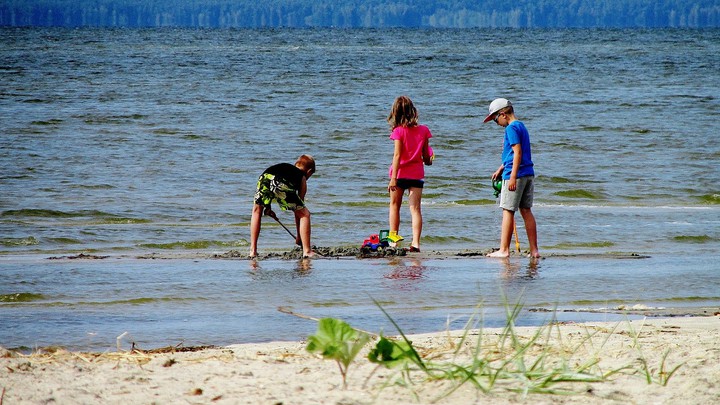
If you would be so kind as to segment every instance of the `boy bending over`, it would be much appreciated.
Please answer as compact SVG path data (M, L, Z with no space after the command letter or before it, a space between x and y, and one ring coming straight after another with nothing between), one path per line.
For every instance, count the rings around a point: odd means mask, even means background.
M302 246L304 258L315 256L311 249L311 229L310 212L304 203L307 186L306 182L315 172L315 161L311 155L301 155L294 164L282 163L274 165L266 169L259 177L255 194L250 227L251 231L250 251L249 255L252 259L257 256L257 244L260 232L262 218L263 214L277 219L276 215L271 208L271 202L276 201L282 210L292 210L295 215L295 221L297 233L296 244Z

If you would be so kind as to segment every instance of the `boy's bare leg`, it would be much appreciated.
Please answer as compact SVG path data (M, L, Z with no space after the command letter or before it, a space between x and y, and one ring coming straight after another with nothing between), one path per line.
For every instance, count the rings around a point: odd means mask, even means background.
M250 228L251 233L250 248L249 257L257 257L257 244L259 237L261 227L261 223L263 212L263 205L254 204L252 212Z
M510 245L512 236L512 232L514 221L514 213L515 212L503 209L503 217L502 221L501 230L500 250L491 253L486 256L489 257L498 257L502 258L510 256Z
M413 233L411 246L418 248L420 247L420 239L422 231L423 222L422 217L421 206L422 188L411 187L409 190L409 197L408 202L411 215L412 227L412 233Z
M394 191L390 191L389 219L389 231L393 232L399 232L400 214L400 210L402 203L402 198L405 191L397 186Z
M533 214L530 208L521 208L520 212L523 218L530 248L530 257L535 258L540 258L539 250L537 242L537 228L535 219Z
M314 257L314 252L312 251L311 238L311 218L310 211L306 207L294 211L298 232L298 236L301 240L303 252L303 257Z

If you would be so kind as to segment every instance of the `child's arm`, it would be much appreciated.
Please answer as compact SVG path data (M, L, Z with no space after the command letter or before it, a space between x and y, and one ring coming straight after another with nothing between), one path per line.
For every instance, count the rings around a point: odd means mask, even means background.
M516 189L517 173L518 173L522 157L522 150L520 144L515 144L511 146L514 154L513 159L513 165L509 181L508 182L508 190L515 191Z
M434 152L432 148L430 147L429 143L429 139L425 139L425 140L423 148L423 161L425 165L431 165L433 164L434 156Z
M303 202L304 202L306 193L307 191L307 181L306 177L303 176L301 180L300 189L299 191L298 189L298 195Z
M390 180L388 186L388 191L394 191L396 185L400 158L402 147L402 140L394 140L394 152L392 166L392 171Z
M274 219L276 219L277 218L275 213L274 212L271 207L271 205L268 205L264 207L264 211L263 213L265 216L269 216Z
M307 178L303 176L301 180L300 188L298 191L298 195L300 199L304 203L307 190ZM295 244L302 247L301 233L300 220L300 216L296 215L295 214L296 235L296 239Z
M494 180L501 178L504 170L504 164L501 164L497 170L492 174L491 179Z

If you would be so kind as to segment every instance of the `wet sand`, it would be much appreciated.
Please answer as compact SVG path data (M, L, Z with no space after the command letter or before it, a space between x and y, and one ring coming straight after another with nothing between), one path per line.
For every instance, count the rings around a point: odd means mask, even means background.
M298 260L303 258L301 249L297 248L290 250L273 250L263 253L254 258L248 257L248 252L239 250L232 250L224 252L202 252L184 251L156 252L127 255L96 255L83 253L48 257L49 260L99 260L111 258L160 259L221 259L244 260L266 260L270 259L289 260ZM314 247L313 249L317 254L314 260L346 258L355 258L359 259L389 257L410 257L420 259L484 258L488 254L496 250L492 248L480 249L452 250L431 250L420 252L409 252L402 248L389 248L374 250L364 248L342 246L338 247ZM608 252L610 253L544 253L540 260L551 258L590 258L613 259L642 259L651 257L645 254L637 253ZM510 258L525 258L529 256L529 251L516 252L512 251ZM490 260L498 260L491 258L486 258Z

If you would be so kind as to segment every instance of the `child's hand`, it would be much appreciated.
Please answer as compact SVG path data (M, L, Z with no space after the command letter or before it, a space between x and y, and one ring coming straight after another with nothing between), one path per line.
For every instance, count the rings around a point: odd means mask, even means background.
M435 156L433 149L428 145L427 149L423 151L423 161L425 165L432 165L434 160Z
M277 217L273 210L272 210L270 206L267 206L264 211L264 215L268 216L274 219L277 219Z
M391 192L395 191L397 186L397 184L396 186L397 180L395 179L391 179L389 182L388 187L388 191Z

